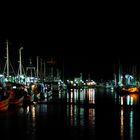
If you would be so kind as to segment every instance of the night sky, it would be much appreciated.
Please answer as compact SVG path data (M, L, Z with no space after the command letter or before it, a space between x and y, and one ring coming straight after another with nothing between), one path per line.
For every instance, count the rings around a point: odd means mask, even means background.
M140 56L138 48L140 47L138 32L139 31L137 18L131 12L127 13L124 10L122 14L118 9L113 10L113 6L111 9L98 10L92 11L91 8L88 12L83 10L82 12L78 11L65 13L64 11L48 14L45 19L43 14L41 17L34 14L29 14L27 18L22 16L17 18L18 17L9 17L9 23L3 22L3 24L0 33L0 43L1 55L0 53L1 60L3 60L2 56L5 51L4 49L5 45L4 42L7 38L10 43L11 55L14 60L18 59L18 50L22 45L24 48L23 52L22 50L23 60L26 65L30 56L35 59L36 56L41 56L46 58L50 58L52 56L58 61L61 67L62 63L64 64L65 74L66 77L79 76L79 73L83 73L84 77L88 77L89 73L93 79L111 79L113 75L114 69L114 65L118 65L118 60L121 59L121 61L126 67L130 64L135 64L139 66L140 62L139 63Z

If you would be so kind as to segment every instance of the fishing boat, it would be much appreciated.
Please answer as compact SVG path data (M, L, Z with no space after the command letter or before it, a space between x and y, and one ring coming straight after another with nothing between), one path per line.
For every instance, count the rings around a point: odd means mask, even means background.
M6 91L3 87L0 86L0 111L4 111L8 110L9 104L9 98Z
M24 102L25 104L29 104L34 102L34 92L33 94L30 90L30 92L26 91L24 95Z
M121 94L119 95L132 94L139 94L139 88L135 86L130 86L132 87L120 87L116 88L117 93Z
M4 111L8 110L9 104L9 97L4 87L3 89L0 84L0 112L3 111Z
M6 99L0 100L0 112L3 111L4 111L8 110L9 104L9 98L4 98Z
M17 86L17 84L15 85L8 91L9 93L9 105L12 106L10 105L18 106L22 106L23 105L24 97L24 87L22 85L18 84Z
M23 104L24 96L22 96L19 98L10 99L9 101L10 107L11 105L14 106L12 105L17 106L22 106Z
M114 82L115 80L114 88L118 94L122 95L133 94L139 94L140 90L138 80L137 80L136 69L135 67L131 67L131 70L130 68L129 72L126 73L125 69L121 67L123 66L121 65L120 61L119 59L118 68L119 69L115 70L114 75Z

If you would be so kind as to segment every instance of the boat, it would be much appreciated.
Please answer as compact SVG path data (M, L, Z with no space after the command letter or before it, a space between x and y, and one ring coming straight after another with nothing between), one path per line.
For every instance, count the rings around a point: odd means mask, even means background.
M33 93L29 93L27 92L24 96L24 102L25 104L29 104L34 102L34 94Z
M13 88L8 91L9 93L9 105L12 106L10 105L18 106L22 106L23 105L24 97L24 87L22 85L18 84L19 85L13 86Z
M135 94L139 94L140 90L139 84L137 79L136 72L135 73L136 69L135 67L135 71L133 67L131 67L131 70L130 68L129 73L126 73L120 62L120 59L117 67L118 67L117 71L115 68L114 77L114 88L118 94L122 95Z
M4 98L6 99L0 100L0 112L3 111L4 111L8 110L9 104L9 98Z
M9 104L9 97L5 89L1 83L0 85L0 111L4 111L8 110Z
M117 93L121 95L134 94L139 94L139 88L135 86L125 87L121 86L123 87L120 87L116 88Z
M22 96L19 98L10 99L9 102L10 105L21 106L23 105L24 96Z

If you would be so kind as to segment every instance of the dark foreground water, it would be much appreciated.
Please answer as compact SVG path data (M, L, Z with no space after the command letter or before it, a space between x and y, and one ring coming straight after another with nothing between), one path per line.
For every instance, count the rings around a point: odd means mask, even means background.
M75 89L68 92L58 97L61 98L60 102L40 103L29 105L23 107L17 108L11 108L5 112L0 112L0 135L2 139L8 140L15 139L13 140L28 139L32 140L51 139L82 139L89 140L87 139L98 140L104 140L102 139L111 140L140 140L140 116L139 99L139 95L124 96L120 96L114 92L110 90L107 91L103 89L89 89L79 90Z

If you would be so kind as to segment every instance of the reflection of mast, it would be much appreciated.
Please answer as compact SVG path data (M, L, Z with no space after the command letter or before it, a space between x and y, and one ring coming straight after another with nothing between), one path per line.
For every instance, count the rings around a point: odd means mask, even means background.
M120 132L121 140L124 140L124 111L122 107L121 109L121 113L120 116L121 114L120 119Z

